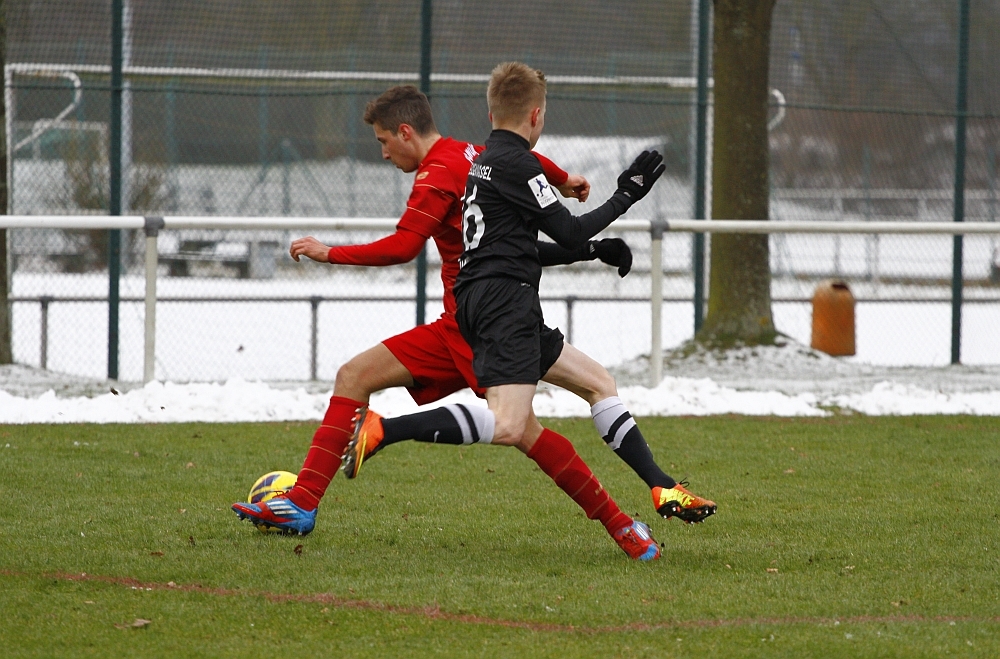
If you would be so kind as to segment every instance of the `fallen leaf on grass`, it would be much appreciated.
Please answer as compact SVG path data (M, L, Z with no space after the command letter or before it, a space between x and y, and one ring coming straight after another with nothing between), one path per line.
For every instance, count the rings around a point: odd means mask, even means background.
M294 547L293 551L297 556L301 556L303 551L303 544L299 544Z
M769 573L778 573L778 568L768 568L765 570Z
M164 556L164 552L160 551L154 551L150 552L150 555L156 557L160 557Z
M795 470L793 468L789 468L784 471L785 474L790 474L795 473Z
M195 540L194 540L193 536L189 536L188 541L191 546L196 546Z
M899 607L907 604L907 602L903 600L898 600L900 601L894 601L890 603L895 607Z
M151 624L151 620L136 618L132 623L128 623L116 624L114 626L119 629L142 629Z
M186 513L186 509L185 508L181 508L177 510L179 511L178 512L182 514Z
M193 468L196 466L194 462L188 462L185 466L185 468Z

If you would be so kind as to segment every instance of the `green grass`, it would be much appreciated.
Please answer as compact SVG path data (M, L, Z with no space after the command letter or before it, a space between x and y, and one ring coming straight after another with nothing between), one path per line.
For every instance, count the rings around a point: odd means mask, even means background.
M590 521L528 460L512 448L405 445L390 448L367 464L357 481L336 478L321 508L317 530L305 539L263 535L228 511L260 473L274 469L297 470L311 438L313 424L53 425L0 427L0 469L3 497L0 521L0 643L11 656L259 656L270 648L304 656L759 657L996 657L1000 650L1000 419L968 417L873 418L841 415L823 420L729 417L644 419L641 424L658 458L675 477L690 475L693 490L719 502L719 513L701 526L656 519L643 484L599 441L589 420L554 420L549 425L569 437L627 513L639 513L665 546L663 559L649 565L629 562L596 522ZM144 628L126 627L138 618L152 621Z

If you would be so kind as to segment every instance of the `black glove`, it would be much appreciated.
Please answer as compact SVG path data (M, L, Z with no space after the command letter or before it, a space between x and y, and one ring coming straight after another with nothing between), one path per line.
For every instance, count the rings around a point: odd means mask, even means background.
M630 248L624 240L617 238L610 238L597 241L589 241L589 251L593 258L599 259L606 265L617 266L620 277L625 277L631 269L633 257Z
M622 193L629 198L631 205L637 202L645 196L666 168L662 163L663 157L656 150L651 151L643 151L627 169L621 173L617 180L618 186L617 192Z

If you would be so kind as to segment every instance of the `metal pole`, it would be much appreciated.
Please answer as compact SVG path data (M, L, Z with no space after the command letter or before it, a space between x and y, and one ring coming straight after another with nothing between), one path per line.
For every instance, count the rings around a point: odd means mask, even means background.
M282 215L287 216L291 214L290 166L290 154L291 144L289 139L285 138L280 142L280 147L282 159Z
M651 335L650 368L651 380L650 385L653 389L658 386L662 379L662 310L663 298L662 289L663 279L662 256L662 238L666 224L660 221L651 223Z
M964 222L965 167L966 155L966 128L969 26L969 0L960 0L958 72L956 107L956 151L954 201L954 222ZM963 235L955 234L953 241L952 315L951 364L960 364L962 299L963 295Z
M53 298L50 296L41 296L39 299L41 311L41 326L40 349L40 369L47 370L48 333L48 310Z
M121 215L122 205L122 127L123 9L123 0L112 0L112 14L111 93L109 151L109 215L115 216ZM121 263L121 229L108 230L109 309L108 340L108 378L114 380L118 378L119 323L119 286Z
M146 287L145 296L144 337L144 384L155 379L155 344L156 322L156 292L158 261L158 251L157 247L158 231L164 227L164 221L162 217L146 217L145 222L145 281Z
M569 295L565 298L566 306L566 313L567 317L566 324L566 342L572 345L573 343L573 307L577 297L573 295Z
M709 47L710 0L699 0L699 25L698 48L696 148L695 167L695 220L706 219L707 120ZM696 233L693 238L694 314L694 332L698 332L703 324L704 314L705 268L705 238L703 233Z
M311 309L311 340L310 379L315 382L318 378L318 307L323 298L319 296L315 296L310 299Z
M131 81L123 77L121 88L121 156L122 160L121 181L121 213L128 214L131 210L131 205L133 193L133 97ZM132 0L123 0L122 7L122 68L123 72L132 66Z
M429 98L431 93L432 19L432 0L422 0L421 21L420 81L420 89ZM416 260L416 324L421 325L425 323L427 270L427 249L425 244Z

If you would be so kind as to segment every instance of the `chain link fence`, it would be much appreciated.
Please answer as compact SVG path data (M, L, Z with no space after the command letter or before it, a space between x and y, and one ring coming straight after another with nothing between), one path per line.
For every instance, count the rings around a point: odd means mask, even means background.
M413 180L381 160L378 144L361 118L366 102L394 83L418 83L421 64L421 2L212 0L208 2L129 0L125 3L122 207L125 214L269 216L399 217ZM929 0L903 5L869 0L826 3L777 2L772 33L771 220L951 220L954 200L958 3ZM629 216L649 219L692 218L698 3L579 3L571 13L555 2L490 4L433 1L430 68L432 106L441 133L481 144L489 133L484 78L498 61L518 58L544 70L551 77L546 132L536 149L594 183L591 203L566 202L575 214L593 208L612 192L616 175L643 148L656 147L665 153L669 169L657 187ZM415 266L355 268L293 262L286 253L292 236L282 232L185 230L161 234L156 378L174 380L331 378L349 356L414 324ZM23 0L9 4L6 82L10 165L10 214L106 214L109 206L111 1ZM811 294L818 280L835 277L847 280L858 298L858 360L887 364L944 364L949 360L951 237L789 235L770 238L775 322L778 329L808 344ZM14 361L96 378L106 374L108 267L107 233L20 229L9 231ZM574 343L608 366L649 353L650 241L628 234L637 265L624 281L599 263L562 267L545 274L541 291L549 324L572 327ZM1000 7L973 3L970 40L965 219L995 222L1000 211L996 151L1000 148L999 43L990 36L1000 24ZM965 237L963 362L992 364L1000 360L993 328L1000 326L1000 254L995 237ZM121 380L142 379L143 234L123 232L121 293ZM667 235L664 240L664 346L677 345L693 334L691 236ZM440 313L439 260L430 245L426 318ZM381 236L373 233L332 233L316 236L329 244L365 242ZM318 331L316 368L309 361L312 326Z

